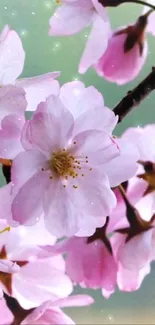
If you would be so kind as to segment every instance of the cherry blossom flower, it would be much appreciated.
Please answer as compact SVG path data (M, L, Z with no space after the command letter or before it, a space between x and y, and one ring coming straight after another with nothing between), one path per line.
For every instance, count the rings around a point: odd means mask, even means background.
M71 324L75 324L70 317L69 317L59 308L64 307L77 307L89 305L93 303L93 299L89 296L85 295L75 295L77 296L72 296L62 299L56 300L52 302L49 301L40 306L33 311L25 318L21 324L23 325L34 324L45 324L54 325L67 324L65 325Z
M61 73L57 72L47 73L47 74L31 78L22 79L16 80L22 72L24 67L25 56L25 52L22 46L22 43L18 35L15 31L10 29L7 24L2 31L0 35L0 85L2 86L10 84L15 84L20 87L24 89L26 93L26 98L28 103L27 110L33 111L41 101L45 100L48 96L53 94L57 94L59 90L59 86L58 82L54 79Z
M9 232L6 231L0 234L0 257L5 267L10 267L11 263L15 263L19 268L13 271L15 272L9 273L10 269L0 269L0 287L6 294L10 295L18 300L21 306L25 309L35 308L47 300L66 297L72 290L72 285L70 280L65 274L65 263L61 256L50 257L38 246L47 243L51 245L55 242L55 237L54 239L40 223L37 227L35 226L29 231L24 227L11 228ZM36 238L33 237L35 233Z
M136 147L127 142L125 144L118 140L113 138L111 133L117 122L117 118L108 108L104 107L103 99L100 93L93 87L85 88L83 84L79 82L65 84L60 91L60 97L51 97L47 99L46 103L41 103L38 108L31 121L27 122L22 135L22 143L26 151L17 156L13 163L12 170L12 179L14 190L17 194L13 201L12 207L13 219L23 224L29 225L34 224L41 214L44 213L45 223L50 232L58 237L65 235L70 236L76 233L80 236L87 236L92 235L96 227L102 227L105 221L105 218L115 205L115 197L109 186L117 186L135 173L137 168L138 153ZM87 215L89 215L89 225L87 222ZM120 155L119 146L122 150ZM26 195L30 195L30 200ZM82 193L85 193L82 199ZM28 198L23 200L23 197ZM27 158L29 162L27 165Z
M13 218L22 224L31 225L35 223L41 213L44 211L45 224L51 233L56 236L73 235L81 229L87 230L92 234L94 227L103 225L105 221L105 217L115 205L115 197L110 188L108 177L104 172L101 167L115 157L119 155L119 148L112 136L105 132L93 129L80 132L80 127L75 135L76 124L71 113L62 104L59 98L51 96L46 102L40 105L37 112L28 124L23 136L23 144L30 149L30 144L32 149L19 154L14 160L12 167L12 179L14 190L19 190L13 202L12 207ZM89 215L89 228L87 224L87 215Z
M99 59L96 65L94 66L97 72L100 76L104 76L107 80L111 82L115 82L120 85L124 84L132 80L137 77L143 66L145 62L147 57L148 49L147 42L145 38L145 34L147 23L147 14L140 17L137 21L135 25L126 26L119 29L114 32L109 40L108 46L105 52Z
M63 0L60 5L56 10L54 14L50 20L50 26L49 35L54 36L62 35L66 36L71 35L78 33L87 26L91 25L92 27L85 49L80 62L79 69L80 73L84 73L91 65L96 63L106 49L108 40L110 33L110 25L107 13L105 8L100 4L98 0L77 0L73 1Z

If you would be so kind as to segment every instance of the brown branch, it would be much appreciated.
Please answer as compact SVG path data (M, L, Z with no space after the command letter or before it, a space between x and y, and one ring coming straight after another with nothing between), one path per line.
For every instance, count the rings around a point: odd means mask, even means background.
M154 89L155 91L155 67L153 67L151 73L136 87L132 90L128 92L126 96L114 107L113 112L117 115L119 116L119 122L121 122L126 115L134 108L138 106Z
M24 319L26 317L35 309L26 310L21 307L16 299L4 293L4 297L7 305L10 310L12 313L14 317L14 320L11 325L17 325L21 324L21 323Z
M105 7L116 7L122 4L127 3L132 3L136 4L145 5L153 9L154 11L155 7L155 6L149 3L148 4L146 0L99 0L100 3Z

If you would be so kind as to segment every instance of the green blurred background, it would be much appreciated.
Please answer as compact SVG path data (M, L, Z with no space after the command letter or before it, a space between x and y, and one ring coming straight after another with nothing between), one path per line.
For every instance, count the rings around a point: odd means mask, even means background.
M151 71L151 67L155 64L154 55L155 57L155 40L148 34L149 48L149 54L146 64L138 78L132 83L121 87L114 84L108 83L103 79L97 76L95 72L92 68L86 74L81 76L77 72L78 64L88 35L89 29L85 30L79 34L72 37L54 38L48 36L48 21L55 9L56 5L54 0L0 0L0 29L7 23L20 34L26 54L25 67L23 73L23 77L28 77L37 75L52 71L62 71L61 76L59 79L61 84L73 80L81 80L87 85L94 85L104 96L106 106L113 108L117 103L126 93L129 90L136 85ZM96 305L86 308L66 310L68 313L73 316L74 320L79 324L155 324L155 267L152 265L152 272L145 280L140 290L134 293L115 293L108 301L103 298L98 290L90 293L96 298ZM116 130L117 135L121 134L128 126L140 126L149 123L155 122L155 95L153 92L141 105L126 118ZM110 9L109 12L111 19L112 27L116 27L130 23L136 20L142 9L140 6L127 4L115 9ZM77 288L76 293L81 292Z

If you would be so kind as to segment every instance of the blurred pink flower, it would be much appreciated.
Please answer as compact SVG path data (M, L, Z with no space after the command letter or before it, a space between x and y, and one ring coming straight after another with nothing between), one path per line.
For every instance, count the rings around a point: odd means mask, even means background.
M66 298L53 301L49 301L40 306L33 311L25 318L21 324L23 325L34 324L34 325L39 324L59 325L62 324L66 325L71 324L75 324L70 317L65 314L60 308L63 307L75 307L86 306L93 303L93 299L89 296L85 295L78 295L74 296L71 296Z
M97 63L94 67L100 76L104 76L107 80L111 82L115 82L120 85L124 84L136 78L145 63L148 51L147 41L145 39L145 32L147 24L147 16L140 16L135 25L120 28L119 30L115 31L109 40L108 46L105 52L99 59Z
M58 82L54 79L61 73L57 72L54 72L32 78L28 78L24 79L16 80L22 72L24 67L25 56L25 52L22 46L22 43L18 35L15 31L10 29L7 24L3 29L0 35L0 85L16 84L17 86L21 87L25 90L26 94L27 104L28 102L27 110L33 111L41 101L45 100L48 96L53 94L57 94L59 90L59 86ZM12 114L14 114L13 108L11 106L12 110Z
M80 62L79 69L80 73L85 73L87 69L99 59L106 49L108 40L110 33L110 25L107 13L105 8L100 4L98 0L72 0L74 1L63 0L58 8L53 15L50 20L50 26L49 35L53 36L62 35L66 36L75 34L79 32L87 26L92 25L92 29L89 36L85 49Z
M35 226L30 229L30 234L28 229L24 227L11 228L9 232L3 232L0 236L0 257L3 263L3 269L0 269L0 287L9 295L17 299L20 304L24 309L28 309L36 307L48 300L52 299L56 299L56 297L63 298L70 294L72 290L72 285L70 280L65 274L65 264L63 259L61 256L51 257L42 250L39 245L49 244L51 245L55 242L55 238L52 237L40 223L39 225ZM15 266L19 268L10 270L11 264L16 262ZM1 222L4 227L4 221ZM11 270L12 274L9 273Z

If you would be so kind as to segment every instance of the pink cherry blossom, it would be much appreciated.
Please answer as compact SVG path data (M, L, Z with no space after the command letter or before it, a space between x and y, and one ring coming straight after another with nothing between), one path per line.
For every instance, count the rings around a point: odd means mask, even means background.
M41 101L45 100L48 96L53 94L57 94L59 90L59 86L58 82L54 79L61 73L55 72L49 73L39 76L32 78L28 78L24 79L16 80L22 72L24 67L25 56L25 52L23 48L22 43L18 35L15 31L10 29L7 24L2 31L0 35L0 85L16 84L17 86L21 87L25 90L26 94L26 98L28 103L27 110L35 110L37 106Z
M50 26L49 35L53 36L62 35L66 36L75 34L80 32L84 28L91 25L92 27L85 49L80 62L79 69L80 73L84 73L91 65L96 63L97 61L103 54L107 46L108 38L110 34L110 25L107 13L105 8L100 4L98 0L79 0L71 1L63 0L61 5L57 8L54 14L50 20Z
M85 306L93 303L93 299L89 296L85 295L79 295L75 296L71 296L63 299L56 300L52 302L49 301L40 306L33 311L25 318L21 324L23 325L34 324L45 324L54 325L67 324L65 325L71 324L75 324L70 317L69 317L59 308L64 307L72 307L72 306L76 307Z
M105 52L99 59L95 67L96 71L100 76L104 76L107 80L111 82L115 82L120 85L124 84L135 79L141 70L147 58L148 48L144 33L145 33L145 29L147 24L147 19L145 16L141 16L138 20L135 25L123 27L113 33L113 34L109 40L108 46Z
M12 168L12 180L15 192L18 188L18 192L13 202L12 207L13 218L22 224L33 225L40 215L44 212L45 223L47 227L52 234L57 236L72 235L80 231L88 228L86 219L89 214L89 226L91 235L95 227L103 225L105 221L105 217L115 205L115 197L110 188L108 177L104 172L104 164L111 161L115 157L119 155L119 147L112 137L107 133L94 129L80 132L75 135L74 130L76 124L71 113L63 106L58 97L51 96L47 101L39 106L39 110L28 124L23 136L23 143L28 142L32 145L32 149L19 154L14 160Z
M6 231L0 234L0 255L3 260L3 266L10 268L0 270L0 286L3 291L17 299L21 306L25 309L35 308L47 300L66 297L72 290L72 285L70 280L65 274L65 263L61 256L49 257L38 245L50 244L51 246L56 240L45 230L41 223L40 225L32 227L29 235L29 231L24 227L11 228L9 232ZM12 274L9 274L11 264L16 263L16 266L20 266L21 269L11 270ZM8 275L4 277L4 271ZM36 239L33 238L35 233ZM43 231L41 236L41 230Z

